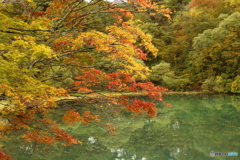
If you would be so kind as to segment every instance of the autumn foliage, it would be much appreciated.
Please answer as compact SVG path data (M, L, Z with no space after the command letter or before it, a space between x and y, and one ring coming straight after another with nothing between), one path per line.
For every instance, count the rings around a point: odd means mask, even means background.
M156 116L157 112L154 102L162 102L162 92L167 90L156 85L146 80L151 71L148 67L138 61L146 60L148 55L157 56L158 49L151 42L153 37L141 30L132 12L126 8L120 7L114 4L100 1L92 1L88 2L75 0L54 0L48 3L38 3L34 1L10 1L0 2L1 11L0 12L0 23L5 25L0 25L0 95L4 98L0 105L1 114L0 125L0 138L6 138L8 134L16 130L26 131L22 137L28 142L34 142L51 144L58 142L64 145L80 144L81 142L70 135L58 126L56 122L45 116L46 114L54 111L60 108L59 101L72 96L84 106L88 105L105 107L106 106L113 108L116 106L123 109L137 113L145 112L150 117ZM76 108L69 108L64 115L60 119L66 124L82 123L87 125L90 121L101 122L101 115L97 115L88 109L81 114ZM129 1L130 4L137 6L139 11L145 11L149 9L164 13L166 17L170 18L170 10L149 1ZM87 29L99 15L107 12L115 21L111 25L105 26L104 32L96 29ZM147 96L150 100L148 101L121 95L122 92L133 93L137 92L144 96ZM10 159L3 151L0 151L0 158ZM107 130L113 132L117 129L108 124ZM108 96L108 93L120 93L120 96Z
M0 150L0 159L3 160L10 160L13 159L2 150Z

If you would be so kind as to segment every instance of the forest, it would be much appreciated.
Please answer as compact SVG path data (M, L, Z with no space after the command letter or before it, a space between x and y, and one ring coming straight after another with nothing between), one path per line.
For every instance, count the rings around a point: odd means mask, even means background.
M74 98L79 107L85 107L84 113L79 113L77 108L69 107L63 117L57 117L66 124L82 123L87 124L93 122L99 123L110 135L114 135L116 128L114 124L106 124L100 120L102 116L100 112L93 113L88 107L97 111L101 110L112 116L117 116L119 112L128 111L135 113L143 113L150 118L156 116L157 112L155 102L160 102L166 106L170 106L162 97L163 92L173 91L184 92L194 91L201 92L240 94L240 1L235 0L117 0L113 2L102 0L1 0L0 6L0 139L5 139L15 131L22 131L22 137L28 142L46 143L50 144L59 143L63 145L72 145L81 144L81 140L75 139L64 130L53 120L47 115L58 109L61 102ZM11 156L4 152L4 146L0 144L0 159L11 159ZM134 97L130 95L137 95L146 96L150 100Z

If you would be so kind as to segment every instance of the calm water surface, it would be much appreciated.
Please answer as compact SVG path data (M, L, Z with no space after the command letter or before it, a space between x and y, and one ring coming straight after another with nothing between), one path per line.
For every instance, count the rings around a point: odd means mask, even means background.
M151 119L141 116L136 116L120 115L113 120L118 124L118 131L116 136L111 136L97 125L93 124L86 126L81 124L77 124L70 126L62 126L70 133L83 142L83 145L69 146L65 147L61 145L56 145L52 146L46 145L41 145L33 143L23 143L17 135L13 138L5 142L5 150L16 160L37 160L41 159L46 160L205 160L228 159L235 160L240 159L240 155L236 157L227 157L221 156L210 157L210 151L221 152L236 152L240 153L240 96L232 95L166 95L165 100L173 106L169 107L158 104L158 117Z

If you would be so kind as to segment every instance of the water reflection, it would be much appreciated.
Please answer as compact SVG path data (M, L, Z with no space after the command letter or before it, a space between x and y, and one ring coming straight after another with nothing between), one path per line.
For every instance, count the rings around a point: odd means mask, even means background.
M89 136L88 141L92 144L96 142L96 139L92 137L90 137Z
M140 157L140 159L136 154L132 153L131 153L123 148L120 148L116 149L111 149L111 152L118 157L113 160L125 160L127 159L123 157L128 157L132 160L146 160L148 159L144 157Z
M206 160L229 159L230 157L210 157L210 151L221 152L236 152L240 153L240 119L239 115L240 109L240 96L228 95L176 95L172 96L166 96L165 98L173 107L165 107L159 103L159 113L157 117L152 119L148 119L142 116L131 116L124 114L114 119L118 126L118 136L111 136L100 129L93 125L86 126L77 124L66 128L74 135L82 141L83 145L72 146L64 147L60 145L46 146L33 143L24 143L19 139L15 139L19 136L15 135L14 141L6 141L4 149L10 153L16 160L35 160L39 159L54 160L58 159L65 160ZM239 157L231 157L231 160L239 159Z

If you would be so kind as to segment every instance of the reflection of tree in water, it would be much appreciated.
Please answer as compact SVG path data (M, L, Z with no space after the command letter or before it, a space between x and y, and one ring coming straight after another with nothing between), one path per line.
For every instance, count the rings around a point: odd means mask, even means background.
M231 96L225 95L226 96L219 95L215 96L211 95L203 96L189 96L188 100L185 96L180 96L166 97L167 101L172 104L172 108L161 108L162 112L156 120L154 124L145 126L142 130L135 131L132 135L128 148L129 147L131 151L139 155L143 155L150 159L193 159L215 159L209 156L210 151L223 152L235 151L239 153L239 148L240 144L237 140L240 134L239 131L240 124L239 123L240 119L238 115L237 106L234 106L231 100ZM238 157L232 157L232 159L236 159ZM228 157L222 157L223 160ZM135 144L135 146L131 146L131 144ZM210 105L205 105L210 103Z
M64 160L102 160L128 159L141 160L165 160L169 159L176 160L198 160L219 159L219 157L210 157L209 155L211 151L220 152L240 152L239 148L240 144L238 140L240 135L239 129L240 125L239 108L240 100L238 96L222 95L186 95L182 96L178 95L164 97L167 101L172 104L172 107L167 107L159 106L159 112L158 117L151 119L147 119L140 115L136 115L134 118L128 113L124 112L120 115L110 117L114 123L118 124L118 129L117 136L111 136L100 128L96 127L96 123L85 126L82 124L77 124L70 126L62 126L82 141L84 145L69 146L65 147L60 145L48 146L43 146L32 143L24 143L16 138L12 141L8 141L5 145L6 151L16 154L17 160L24 160L28 157L33 160L41 158L51 160L59 159ZM61 117L62 112L55 113L57 117ZM102 123L109 122L108 116ZM222 159L226 159L230 157L220 157ZM231 157L234 160L238 157ZM16 134L14 137L18 137Z
M79 110L78 110L80 114L82 109L84 110L88 107L89 110L94 109L95 113L101 114L102 122L100 123L95 123L93 122L88 125L77 123L73 125L62 125L62 128L72 135L80 140L84 145L66 146L66 147L59 144L55 144L50 146L45 144L25 143L17 134L11 136L15 138L18 137L17 141L13 139L5 142L7 147L5 149L8 153L12 153L13 158L20 160L31 159L31 160L44 159L49 159L73 160L77 159L82 160L95 160L99 159L99 154L106 159L114 159L120 156L119 149L124 143L127 143L133 131L144 126L144 121L147 119L145 115L142 114L136 115L133 113L125 111L118 115L112 114L112 110L108 110L108 108L100 107L91 108L88 106L79 105ZM68 102L63 104L64 106L61 110L57 110L54 112L47 114L46 113L47 117L50 117L58 123L62 123L61 119L58 119L58 117L63 117L66 111L74 105L78 105L78 104L72 102ZM109 135L104 127L106 123L118 124L117 129L116 135L114 136ZM129 152L124 150L124 154L128 152L128 155L135 156ZM10 143L14 145L9 146Z

